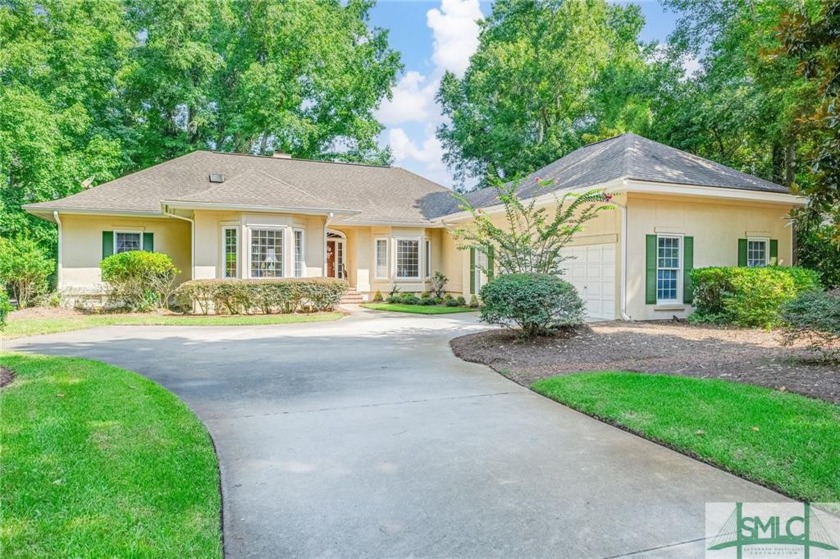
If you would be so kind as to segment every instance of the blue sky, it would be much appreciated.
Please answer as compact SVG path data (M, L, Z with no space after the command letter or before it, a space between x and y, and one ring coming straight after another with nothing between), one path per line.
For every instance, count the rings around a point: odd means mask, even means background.
M440 111L434 100L440 78L447 69L461 76L478 44L476 20L489 14L492 8L492 2L475 0L380 0L371 12L371 25L389 30L390 45L401 53L404 69L393 92L393 100L383 103L376 115L387 128L380 137L381 145L390 145L396 164L447 186L452 186L451 174L441 160L442 151L433 131L441 121ZM640 38L644 41L664 41L675 26L676 14L667 11L655 0L633 2L641 6L646 22Z

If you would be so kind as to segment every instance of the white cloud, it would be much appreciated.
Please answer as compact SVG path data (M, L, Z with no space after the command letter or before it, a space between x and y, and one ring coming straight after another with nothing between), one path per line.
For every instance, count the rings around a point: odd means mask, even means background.
M412 159L419 162L433 165L440 164L441 169L443 166L441 161L443 153L441 142L434 135L434 130L427 130L425 139L420 147L410 138L403 128L398 127L388 130L388 143L393 152L395 159L400 160Z
M415 71L409 71L398 83L392 91L392 99L384 101L376 113L377 119L386 125L394 125L411 121L422 122L427 121L433 113L439 114L439 110L435 106L435 97L438 87L439 81L430 81L423 75Z
M452 178L442 160L443 150L439 141L435 136L435 129L443 120L440 107L435 100L442 76L448 70L462 77L468 67L470 58L478 48L479 20L483 17L478 0L442 0L439 8L430 9L427 13L427 25L432 30L433 49L432 62L435 68L427 75L409 70L393 89L391 101L384 101L376 113L377 119L390 128L385 137L397 163L441 184L452 185ZM410 136L401 125L413 122L427 123L421 134Z
M478 38L479 30L478 20L483 17L480 8L478 0L442 0L440 10L436 8L427 11L427 23L433 32L434 52L432 60L438 69L451 71L461 78L468 67L470 58L477 50L479 42Z

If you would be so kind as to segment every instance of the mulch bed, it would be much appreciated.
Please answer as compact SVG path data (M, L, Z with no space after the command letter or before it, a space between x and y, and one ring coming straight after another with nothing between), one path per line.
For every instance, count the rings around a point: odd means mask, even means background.
M4 367L0 366L0 388L3 388L10 384L14 381L15 376L12 370Z
M620 370L681 375L704 378L716 378L759 385L794 392L840 404L840 364L820 361L801 347L781 347L777 332L687 325L682 322L624 322L595 323L578 335L568 338L551 337L522 342L509 330L489 330L452 339L451 346L457 356L467 361L485 364L526 387L540 378L582 371Z

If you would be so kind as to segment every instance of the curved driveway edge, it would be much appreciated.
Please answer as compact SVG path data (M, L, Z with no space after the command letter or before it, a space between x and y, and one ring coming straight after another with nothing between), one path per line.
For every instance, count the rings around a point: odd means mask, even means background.
M212 434L220 459L224 500L225 547L229 558L324 557L624 557L703 557L704 515L706 501L786 501L778 494L556 404L482 366L463 362L452 355L447 340L478 328L474 315L420 316L365 312L336 322L277 326L225 327L109 327L7 342L7 349L94 358L140 372L175 392L200 416Z

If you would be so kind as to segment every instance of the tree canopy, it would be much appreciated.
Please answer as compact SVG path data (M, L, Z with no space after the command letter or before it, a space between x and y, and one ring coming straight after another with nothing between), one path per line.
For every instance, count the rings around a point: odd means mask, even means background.
M381 163L391 160L389 150L378 147L377 136L383 128L372 113L391 90L401 66L398 54L388 46L387 32L368 25L372 0L287 0L51 0L0 0L0 236L28 232L48 245L55 242L53 227L20 211L21 204L61 197L81 190L83 181L95 184L200 148L263 154L281 149L298 157Z

